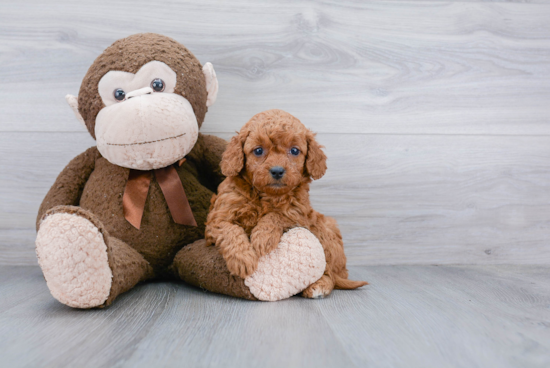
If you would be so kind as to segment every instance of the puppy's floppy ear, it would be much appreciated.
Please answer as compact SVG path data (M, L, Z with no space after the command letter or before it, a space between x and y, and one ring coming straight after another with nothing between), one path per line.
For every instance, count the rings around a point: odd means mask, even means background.
M308 130L306 138L308 146L306 158L306 169L312 178L316 180L321 178L325 174L327 167L326 162L327 158L325 154L322 150L323 146L319 145L319 144L315 139L315 134Z
M240 173L244 166L244 155L243 148L244 140L246 140L241 137L241 133L231 138L230 142L228 143L227 147L222 156L222 160L220 164L223 176L230 177L236 176Z

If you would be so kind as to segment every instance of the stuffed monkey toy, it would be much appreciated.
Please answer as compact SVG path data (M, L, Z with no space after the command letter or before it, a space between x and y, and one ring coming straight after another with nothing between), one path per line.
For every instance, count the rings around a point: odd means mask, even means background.
M299 292L322 276L325 259L320 246L301 240L306 246L278 258L274 255L264 263L263 273L278 274L292 261L287 257L318 255L316 262L295 267L298 273L301 266L312 280L287 275L253 293L241 278L230 273L216 247L206 246L204 239L205 223L212 196L224 178L220 169L221 157L227 143L219 138L198 133L208 108L217 99L218 83L211 63L202 65L188 49L173 39L156 34L137 34L114 42L92 64L82 82L78 97L67 95L67 101L78 118L98 144L74 158L59 175L41 204L37 219L36 253L50 292L61 303L76 308L108 307L121 293L129 290L140 282L157 278L176 278L212 291L253 300L270 300L270 289L282 288ZM262 280L260 269L254 280ZM289 288L287 283L294 283L294 289Z

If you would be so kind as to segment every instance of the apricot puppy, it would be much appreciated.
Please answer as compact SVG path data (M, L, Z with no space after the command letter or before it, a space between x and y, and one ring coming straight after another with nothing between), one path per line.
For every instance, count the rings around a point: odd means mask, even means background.
M328 296L333 289L354 289L368 283L348 280L342 237L335 220L312 210L309 199L309 184L312 180L321 178L326 172L326 156L314 136L297 118L281 110L268 110L254 116L230 142L222 157L221 168L226 178L218 187L218 196L214 195L206 224L206 243L217 246L231 273L244 279L256 270L259 258L276 249L284 232L295 227L306 228L318 238L324 249L327 264L324 274L319 280L305 289L301 295L311 298Z

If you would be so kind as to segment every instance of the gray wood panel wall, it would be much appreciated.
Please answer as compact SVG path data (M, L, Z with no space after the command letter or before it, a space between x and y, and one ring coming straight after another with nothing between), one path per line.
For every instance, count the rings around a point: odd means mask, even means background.
M71 158L95 143L75 119L63 96L77 93L82 79L93 59L115 40L138 32L155 32L171 36L189 47L202 62L213 62L221 85L218 100L208 113L202 132L228 138L255 113L272 108L286 109L319 134L330 160L328 174L312 186L312 199L316 209L339 220L350 264L550 263L550 4L541 2L425 1L202 1L180 2L140 1L5 1L0 2L0 264L34 264L34 222L39 203L60 171Z

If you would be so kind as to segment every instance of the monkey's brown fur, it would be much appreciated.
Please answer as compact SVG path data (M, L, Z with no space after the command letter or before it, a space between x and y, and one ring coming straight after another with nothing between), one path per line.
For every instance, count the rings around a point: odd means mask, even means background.
M212 204L206 227L206 240L208 244L216 245L223 256L231 273L242 278L249 276L256 270L258 259L276 248L284 232L292 227L303 227L310 230L319 240L324 248L327 265L324 274L319 281L311 285L301 294L306 297L327 296L334 288L353 289L368 283L349 280L341 234L335 220L325 216L312 209L309 199L309 182L323 176L326 170L326 157L311 131L292 115L280 110L269 110L253 117L230 142L221 162L222 171L227 177L218 188L218 194L212 198ZM276 166L284 168L286 172L281 180L274 179L268 170ZM261 146L265 153L258 157L252 152ZM296 156L289 153L294 146L301 152Z

